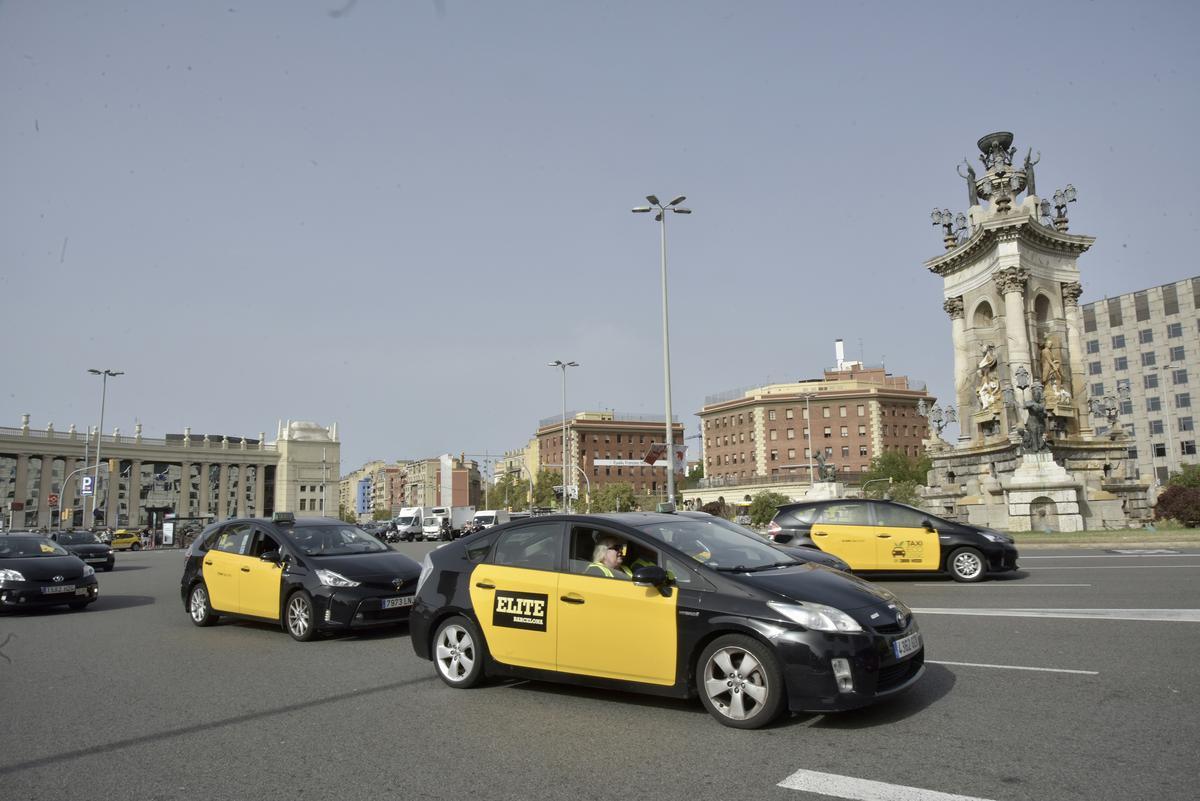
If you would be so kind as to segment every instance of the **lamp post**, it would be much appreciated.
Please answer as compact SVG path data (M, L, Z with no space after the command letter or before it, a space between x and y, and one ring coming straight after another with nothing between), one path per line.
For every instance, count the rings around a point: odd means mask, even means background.
M566 374L567 368L581 366L573 361L565 362L561 360L555 360L547 365L558 368L562 370L562 464L563 508L564 512L570 512L570 507L568 486L567 453L566 393Z
M103 433L104 418L106 399L106 390L107 378L123 375L123 371L115 371L108 369L101 370L97 369L89 369L88 373L102 377L102 395L99 427L97 433L97 445L95 453L95 471L93 483L91 522L93 526L95 514L97 499L101 445Z
M814 474L812 436L812 431L813 423L811 413L811 401L812 393L807 393L804 395L806 406L805 414L806 418L806 434L809 477L810 481L810 486L815 483Z
M661 227L661 267L664 375L666 416L665 429L667 456L667 502L673 510L675 498L673 420L671 393L669 341L667 264L666 215L667 210L679 214L691 214L691 210L678 205L686 199L681 194L664 206L655 195L647 195L646 199L650 205L632 208L633 213L648 213L654 209L658 209L654 219L659 222Z

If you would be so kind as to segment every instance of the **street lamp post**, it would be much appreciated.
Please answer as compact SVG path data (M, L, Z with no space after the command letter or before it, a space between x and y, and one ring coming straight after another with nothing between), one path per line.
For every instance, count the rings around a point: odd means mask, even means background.
M563 508L564 512L570 512L567 463L567 442L566 437L567 433L566 412L566 374L567 368L581 366L573 361L565 362L561 360L556 360L547 364L548 366L559 368L562 372L562 464Z
M89 369L88 373L102 377L102 395L99 427L97 433L97 445L95 453L95 470L93 486L91 521L94 526L95 511L97 502L98 480L101 446L103 433L107 378L123 375L123 371Z
M811 393L804 393L806 408L805 412L806 418L806 432L808 464L810 486L815 483L813 460L812 431L813 423L811 413Z
M650 205L632 208L633 213L648 213L654 209L658 209L654 219L661 224L661 267L664 374L666 416L665 427L665 441L667 452L667 501L673 510L675 499L673 423L670 370L667 265L666 214L667 210L679 214L691 214L691 210L678 205L686 199L681 194L664 206L655 195L647 195L646 199Z

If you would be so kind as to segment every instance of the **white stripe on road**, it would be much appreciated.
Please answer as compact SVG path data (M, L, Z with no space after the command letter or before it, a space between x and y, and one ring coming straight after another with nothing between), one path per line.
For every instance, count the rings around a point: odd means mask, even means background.
M1008 580L1004 581L958 585L963 587L986 588L1011 587L1016 588L1039 587L1090 587L1094 585L1090 584L1030 584ZM941 582L943 583L931 582L925 583L917 582L912 586L923 586L927 587L934 586L942 587L957 586L953 583Z
M1182 553L1171 551L1172 552L1148 553L1112 554L1086 555L1082 554L1074 555L1024 555L1020 557L1021 561L1040 559L1075 559L1116 558L1126 559L1139 558L1162 558L1185 557L1195 557L1196 553Z
M1000 669L1031 671L1087 675L1099 675L1098 671L1094 671L1071 669L1063 669L1023 666L990 664L982 663L973 663L949 661L944 661L926 660L926 664L936 664L957 666L991 668Z
M978 797L958 795L929 790L801 769L779 783L779 787L838 798L849 799L856 801L990 801Z
M1200 622L1200 609L1028 609L1014 608L1004 609L924 608L913 608L913 612L924 615L992 616L1073 619L1145 621L1158 622Z
M1090 566L1041 566L1027 570L1026 572L1031 572L1066 570L1101 570L1105 569L1112 570L1116 569L1133 570L1158 569L1191 569L1200 568L1200 564L1194 565L1152 565Z

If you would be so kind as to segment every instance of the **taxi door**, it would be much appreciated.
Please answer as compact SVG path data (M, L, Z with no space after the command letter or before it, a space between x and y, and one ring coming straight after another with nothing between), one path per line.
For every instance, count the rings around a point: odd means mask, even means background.
M280 614L282 575L282 566L279 562L262 561L261 555L270 551L279 552L280 546L270 534L255 528L248 556L239 557L239 596L242 613L278 621Z
M550 670L556 670L558 623L557 608L554 602L557 598L564 527L561 522L545 521L532 523L510 529L500 536L488 560L474 568L469 579L471 602L491 656L503 664Z
M940 564L940 541L936 529L924 527L927 521L932 522L930 517L913 508L885 503L873 504L876 523L876 559L880 569L897 571L914 570L922 571L937 570Z
M669 586L665 597L659 588L638 586L628 580L582 573L587 564L582 557L570 562L571 570L560 577L556 602L558 613L558 670L563 672L669 686L676 681L678 589ZM592 527L574 526L571 537L581 540L580 548L572 550L572 556L583 556L585 550L590 550L595 538L609 533ZM647 561L662 564L661 555L644 546L635 544L630 548ZM625 535L613 534L622 541L629 540Z
M204 554L201 573L209 594L210 602L214 610L235 613L241 613L239 594L241 555L248 546L251 530L249 524L236 524L229 526L221 532L213 546Z
M867 570L876 569L877 551L875 532L870 516L869 506L861 501L832 502L822 508L811 527L811 539L818 548L839 557L848 563L852 570Z

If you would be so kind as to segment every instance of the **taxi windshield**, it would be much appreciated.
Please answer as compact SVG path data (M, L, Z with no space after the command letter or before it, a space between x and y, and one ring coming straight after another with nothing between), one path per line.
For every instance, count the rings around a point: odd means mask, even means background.
M58 542L65 545L99 544L99 542L94 534L87 532L69 533L60 534L58 538Z
M290 531L292 541L305 555L316 556L331 556L381 552L389 549L384 545L361 529L350 525L298 526Z
M20 558L60 556L66 556L71 555L56 543L46 538L34 537L23 538L21 537L8 536L0 538L0 559L9 558Z
M732 571L749 571L800 564L798 560L760 540L757 535L750 536L736 529L727 528L711 520L677 518L669 521L652 523L639 526L640 530L713 568Z

